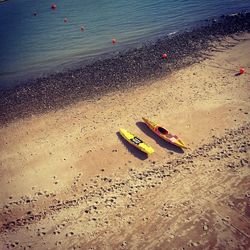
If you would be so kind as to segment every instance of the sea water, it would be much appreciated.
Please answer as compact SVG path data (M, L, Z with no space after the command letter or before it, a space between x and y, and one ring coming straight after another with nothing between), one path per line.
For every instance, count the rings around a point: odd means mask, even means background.
M31 78L41 77L46 75L75 67L87 62L109 56L119 51L139 46L148 41L192 27L207 19L215 18L223 14L232 14L238 12L250 10L250 1L242 0L120 0L62 0L54 2L58 8L51 10L52 1L44 0L10 0L0 4L0 88L11 88ZM112 44L112 38L116 38L116 43Z

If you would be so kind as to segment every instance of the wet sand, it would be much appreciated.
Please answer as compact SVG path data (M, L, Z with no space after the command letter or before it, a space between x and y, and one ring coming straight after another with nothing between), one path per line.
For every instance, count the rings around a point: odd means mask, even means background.
M213 44L213 51L209 51L204 60L179 70L157 80L152 80L142 85L132 88L113 91L93 101L83 100L62 109L56 109L42 114L29 116L9 123L0 129L0 184L1 188L0 195L1 208L0 217L0 249L247 249L250 244L250 192L249 188L250 124L250 89L249 80L250 60L249 56L250 40L249 32L236 35L225 38L221 41ZM142 122L142 116L153 119L181 137L191 149L183 151L163 141L152 133ZM117 133L120 127L125 128L139 136L154 148L156 152L150 158L124 142ZM247 73L237 76L240 67L245 67Z

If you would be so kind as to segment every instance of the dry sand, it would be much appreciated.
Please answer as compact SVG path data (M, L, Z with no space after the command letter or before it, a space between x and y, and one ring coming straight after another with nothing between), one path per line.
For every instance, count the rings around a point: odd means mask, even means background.
M0 129L0 200L1 204L0 221L0 249L193 249L247 249L250 244L250 179L249 170L250 134L250 81L250 34L243 34L233 38L226 39L202 62L178 71L165 78L125 92L115 92L107 95L94 102L81 102L65 109L13 122ZM183 151L154 136L141 121L142 116L153 119L181 137L191 149ZM117 133L120 127L127 129L143 139L155 149L156 153L148 157L123 141ZM243 65L248 73L238 76L234 76Z

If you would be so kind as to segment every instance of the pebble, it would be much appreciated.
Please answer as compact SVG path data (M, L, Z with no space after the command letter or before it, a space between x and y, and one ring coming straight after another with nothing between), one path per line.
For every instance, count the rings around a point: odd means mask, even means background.
M193 242L189 245L196 247L199 245L197 242Z
M203 230L206 231L208 231L209 228L207 224L204 224L203 226Z

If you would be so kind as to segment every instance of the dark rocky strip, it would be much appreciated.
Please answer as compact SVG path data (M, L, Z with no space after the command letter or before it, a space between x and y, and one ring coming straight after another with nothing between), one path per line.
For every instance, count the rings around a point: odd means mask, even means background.
M88 100L96 98L111 91L126 89L141 84L146 80L159 78L167 74L183 67L188 66L205 58L204 51L208 51L213 47L211 41L218 41L225 36L250 31L250 13L242 13L236 15L220 17L217 21L209 21L207 25L193 30L184 32L173 37L165 37L153 43L145 45L143 47L134 49L127 52L122 52L111 58L97 61L90 65L84 66L78 69L51 75L45 78L41 78L28 82L10 90L0 90L0 122L2 126L18 118L24 118L32 114L37 114L52 110L58 109L81 100ZM168 60L161 59L163 53L168 53Z
M206 160L215 164L226 157L229 161L221 166L231 171L237 171L238 168L249 167L249 163L246 155L250 148L250 141L247 136L249 133L249 122L236 129L229 130L223 137L219 138L214 136L211 143L205 144L184 156L180 158L169 161L159 165L152 161L150 168L140 171L134 169L130 169L128 178L123 180L107 177L96 176L84 189L80 184L78 192L82 194L72 199L66 200L57 200L56 195L52 195L55 199L46 209L34 214L30 209L24 216L10 220L10 216L17 206L30 204L35 205L36 199L29 199L28 203L26 197L19 201L5 205L0 213L0 217L5 222L0 227L0 233L17 230L21 227L41 220L53 214L72 207L82 206L83 217L90 218L98 216L98 212L101 208L105 207L110 209L115 208L117 204L121 203L120 197L127 198L126 205L127 208L134 206L136 197L139 192L154 188L158 186L164 181L169 178L174 178L177 174L181 174L187 170L191 172L193 168L197 167L197 161ZM235 155L240 156L237 163L234 161L231 163ZM75 186L71 188L75 190ZM94 202L98 199L98 203Z

